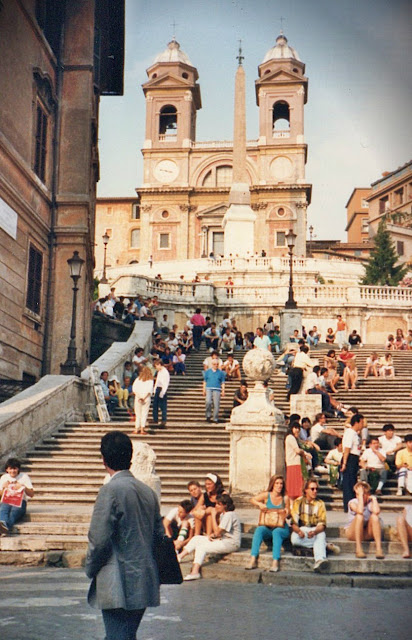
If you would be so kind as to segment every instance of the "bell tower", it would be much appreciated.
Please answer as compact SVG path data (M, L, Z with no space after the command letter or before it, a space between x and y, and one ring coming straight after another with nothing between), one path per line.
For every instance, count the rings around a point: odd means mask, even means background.
M259 77L255 83L257 104L259 108L259 145L261 157L261 184L276 186L278 194L277 203L279 207L274 215L279 218L278 227L284 227L280 236L290 228L297 234L296 255L304 256L306 252L306 208L309 203L304 191L299 190L299 185L305 185L305 167L307 156L307 146L304 140L304 106L307 101L308 80L305 76L305 65L300 59L296 50L288 44L287 38L282 32L276 40L275 44L266 54L258 69ZM281 221L278 211L283 217Z
M201 105L200 87L197 83L198 77L198 71L192 64L186 54L181 50L178 42L172 38L165 51L156 56L154 63L147 69L148 81L142 86L146 99L146 131L144 149L163 149L189 147L196 137L196 114Z

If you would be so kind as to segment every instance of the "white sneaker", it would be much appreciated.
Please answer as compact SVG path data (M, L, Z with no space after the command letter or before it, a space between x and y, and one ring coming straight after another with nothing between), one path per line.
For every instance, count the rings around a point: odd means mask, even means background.
M402 496L403 494L403 490L402 488L398 488L397 493L396 491L396 496Z
M190 581L197 580L201 578L201 576L199 573L195 574L191 574L190 572L184 579L184 581Z
M316 572L320 572L328 568L329 566L329 561L326 559L321 559L317 561L316 561L314 565L314 571Z
M328 472L328 468L326 466L318 465L319 466L315 467L315 472L320 473L326 473Z

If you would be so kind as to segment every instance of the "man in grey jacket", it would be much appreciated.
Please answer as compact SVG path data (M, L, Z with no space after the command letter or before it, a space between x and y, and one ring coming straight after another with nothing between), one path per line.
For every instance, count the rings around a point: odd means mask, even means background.
M132 443L127 435L119 431L111 431L102 438L101 447L103 462L110 476L110 481L100 489L94 508L88 536L89 540L85 569L88 577L92 579L88 596L89 604L101 609L106 633L106 640L135 640L136 633L146 608L160 605L158 572L153 553L154 546L163 538L164 530L156 494L146 485L134 478L129 470L132 456Z

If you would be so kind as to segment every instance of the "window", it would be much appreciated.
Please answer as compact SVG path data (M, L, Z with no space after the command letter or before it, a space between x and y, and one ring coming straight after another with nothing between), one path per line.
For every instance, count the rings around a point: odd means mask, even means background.
M364 208L369 208L369 204L367 200L364 198L362 198L361 201L361 207Z
M133 204L132 209L132 219L137 220L141 219L140 218L140 206L137 204Z
M110 215L113 213L113 208L110 206L108 206L107 209L107 214Z
M47 144L48 115L41 104L37 101L36 116L36 126L35 147L34 170L37 175L44 184L46 177Z
M290 126L290 112L288 103L284 101L279 101L274 104L273 109L273 131L274 137L277 137L278 132L281 136L281 132L289 132Z
M132 229L131 234L130 247L134 249L140 249L140 229Z
M285 247L286 245L286 232L284 231L277 231L276 234L276 246L279 247Z
M389 199L387 195L379 200L379 213L382 214L388 211L389 209Z
M361 228L361 232L364 233L368 233L369 231L369 220L368 218L364 218L362 219Z
M59 51L60 38L63 21L64 3L53 0L36 0L35 11L36 20L46 39L56 55L58 55Z
M216 187L231 186L232 183L233 171L231 166L220 166L216 168Z
M40 316L41 289L42 283L42 266L43 256L41 252L36 249L33 245L30 245L29 252L28 277L26 301L26 307L31 311Z
M397 241L396 246L397 252L399 256L403 256L404 254L404 242L402 241Z
M202 186L211 187L224 187L231 186L233 181L233 170L232 166L228 165L221 165L214 168L208 172L203 180Z
M224 255L224 233L222 232L213 232L212 241L212 249L215 256Z
M394 205L397 206L402 204L403 202L403 195L404 191L402 187L394 192Z
M162 219L168 219L170 214L169 213L167 210L163 210L165 211L162 211L161 215Z
M160 233L159 236L159 248L162 249L169 249L170 247L170 233Z
M177 134L177 108L171 105L166 105L160 110L159 123L159 137L162 139L167 139L176 138Z
M284 217L285 215L285 209L283 207L279 207L278 212L277 210L277 215L280 217Z

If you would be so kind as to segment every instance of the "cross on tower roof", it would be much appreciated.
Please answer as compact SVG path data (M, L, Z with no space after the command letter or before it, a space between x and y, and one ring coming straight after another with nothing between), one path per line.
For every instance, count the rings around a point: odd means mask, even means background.
M281 32L282 36L284 32L283 31L283 23L285 19L284 19L282 15L280 18L281 26L280 34Z
M173 28L173 34L172 39L175 40L176 38L176 26L178 26L175 21L174 19L173 22L171 25Z
M242 65L242 61L244 60L244 56L242 56L242 50L241 43L242 45L242 40L239 40L239 55L236 57L238 61L240 66Z

